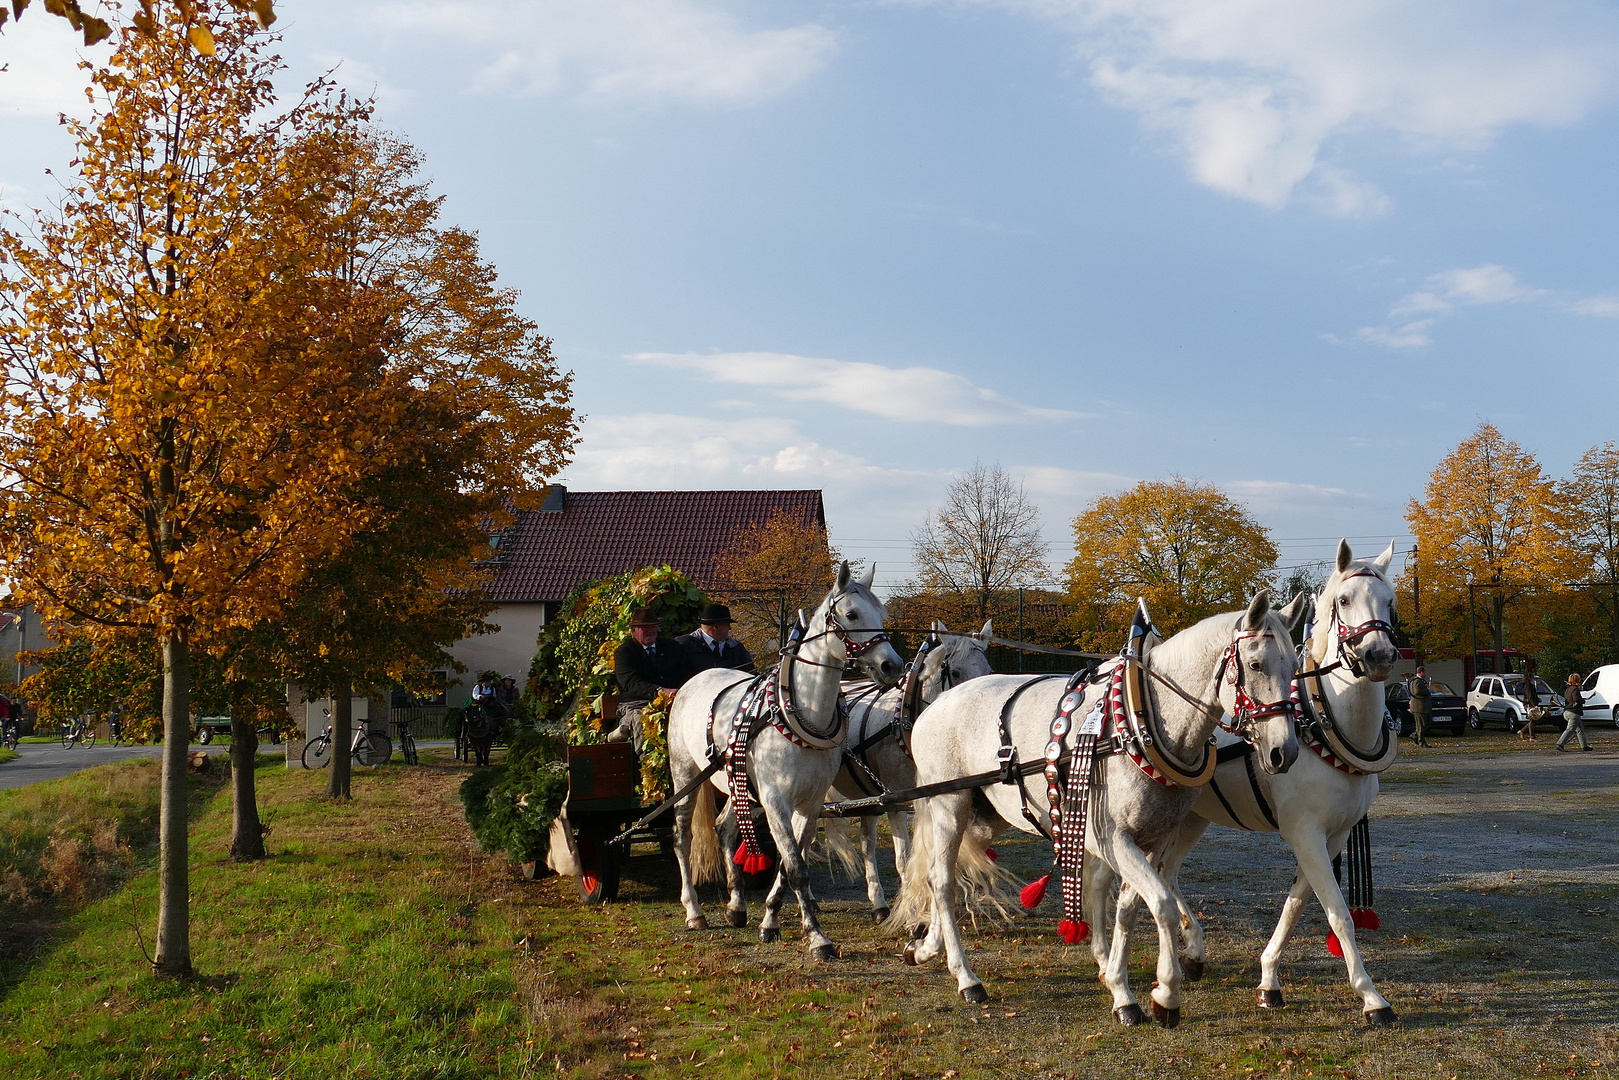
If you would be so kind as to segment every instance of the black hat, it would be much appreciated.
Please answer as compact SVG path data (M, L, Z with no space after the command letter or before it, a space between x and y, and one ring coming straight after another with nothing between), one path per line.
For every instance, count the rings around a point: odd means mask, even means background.
M732 620L731 613L726 605L715 603L710 603L703 609L699 619L700 624L708 625L731 624Z
M637 609L631 616L630 626L659 626L659 620L657 615L647 608Z

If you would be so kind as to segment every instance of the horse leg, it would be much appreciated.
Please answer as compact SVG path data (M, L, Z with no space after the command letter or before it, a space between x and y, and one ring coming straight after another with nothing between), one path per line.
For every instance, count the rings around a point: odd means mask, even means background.
M1261 956L1261 979L1256 996L1260 1008L1281 1008L1285 1004L1279 976L1279 963L1312 888L1302 873L1296 873L1277 924Z
M1178 1026L1181 1001L1180 989L1183 978L1178 959L1176 924L1179 912L1174 896L1159 876L1145 852L1127 836L1115 833L1110 846L1113 866L1130 889L1142 899L1154 918L1158 931L1157 984L1151 993L1153 1017L1164 1027ZM1126 1025L1140 1022L1140 1009L1129 988L1128 977L1129 925L1135 920L1134 904L1126 902L1126 894L1122 889L1116 920L1116 935L1109 958L1107 985L1113 996L1115 1016Z
M874 816L861 817L862 850L868 898L872 908L872 918L875 923L881 923L888 918L890 911L881 882L877 863L878 841L878 819Z
M693 822L698 796L694 794L674 807L674 848L681 881L681 902L685 909L687 928L692 929L705 929L708 923L702 912L700 900L694 881L691 856L691 846L693 834ZM695 770L682 770L678 764L672 763L672 782L677 789L683 787L695 774Z
M956 915L958 885L956 869L960 843L970 821L971 793L953 793L931 797L927 802L927 813L918 816L919 827L930 830L929 842L931 855L928 870L932 906L927 937L908 951L908 961L921 964L937 955L942 946L950 972L957 978L958 991L968 1004L980 1004L987 1000L987 993L967 962Z
M1355 940L1355 931L1348 907L1331 868L1331 853L1326 842L1305 843L1301 837L1294 847L1301 871L1323 906L1330 925L1342 949L1350 983L1362 1000L1363 1010L1368 1023L1375 1027L1391 1026L1397 1019L1390 1005L1378 992L1366 969ZM1342 834L1331 837L1331 850L1342 852L1349 830L1345 829ZM1295 838L1287 837L1291 844Z
M1168 842L1159 861L1160 875L1174 898L1179 911L1179 923L1183 938L1183 951L1180 961L1187 980L1195 983L1203 977L1206 964L1206 942L1203 930L1179 889L1178 876L1185 859L1193 849L1210 824L1207 819L1192 815L1187 818Z
M890 811L887 816L893 843L896 871L902 886L905 868L910 859L910 832L912 816L909 812L899 811Z
M1085 890L1084 895L1085 918L1091 929L1090 948L1097 967L1099 981L1105 982L1105 973L1108 961L1110 936L1107 929L1108 912L1107 907L1109 896L1120 885L1117 876L1106 862L1087 852L1084 857ZM1124 899L1122 894L1115 898L1122 903Z
M734 853L740 847L741 839L740 828L729 804L717 822L721 855L724 863L729 896L726 908L727 923L732 927L741 928L747 926L746 876L734 860Z
M765 936L765 925L773 925L779 938L779 908L789 887L799 903L801 923L813 956L819 960L836 959L836 948L819 926L818 905L810 888L808 868L803 855L815 834L818 817L800 813L787 804L781 795L765 798L766 816L779 850L780 862L777 878L766 900L766 914L761 923L761 940L773 940Z

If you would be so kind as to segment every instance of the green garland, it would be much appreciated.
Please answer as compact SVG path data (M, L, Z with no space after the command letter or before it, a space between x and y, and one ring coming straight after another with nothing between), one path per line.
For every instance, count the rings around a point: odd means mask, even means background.
M658 616L661 634L672 637L694 629L707 596L686 574L665 564L579 585L563 602L560 618L542 632L528 687L538 715L565 727L570 745L602 742L613 718L603 716L607 699L616 689L612 656L629 634L631 617L645 607ZM666 738L667 704L655 704L643 712L642 799L649 801L670 790Z

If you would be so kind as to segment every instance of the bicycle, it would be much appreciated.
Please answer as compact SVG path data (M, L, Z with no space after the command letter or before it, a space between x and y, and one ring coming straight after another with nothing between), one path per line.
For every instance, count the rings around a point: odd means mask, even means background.
M113 746L117 747L126 744L134 745L134 739L124 733L122 722L116 715L110 715L107 721L110 740Z
M390 723L397 729L400 750L405 764L412 766L419 765L418 753L415 741L410 729L411 720L395 720Z
M363 766L374 768L390 760L393 752L392 743L385 734L378 732L368 732L364 724L358 724L349 749L352 760ZM305 745L300 759L307 770L324 768L331 763L333 726L328 724L322 734Z
M18 749L20 742L20 725L16 720L9 718L0 719L0 747L14 751Z
M83 744L87 749L94 747L96 740L96 733L94 728L83 716L71 720L65 721L61 724L61 740L64 748L69 748L76 744Z

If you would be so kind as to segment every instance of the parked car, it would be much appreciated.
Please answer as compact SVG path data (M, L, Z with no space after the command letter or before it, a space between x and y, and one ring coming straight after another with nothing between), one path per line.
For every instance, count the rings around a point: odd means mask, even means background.
M1614 707L1619 704L1619 665L1605 665L1590 672L1581 687L1584 698L1583 718L1589 723L1604 720L1610 721L1619 728L1619 710Z
M1432 711L1430 727L1445 727L1454 735L1461 734L1467 719L1466 698L1456 693L1447 683L1429 678L1429 686L1432 693ZM1409 737L1414 731L1414 722L1409 703L1409 683L1403 681L1387 683L1385 690L1386 706L1390 714L1398 723L1400 737Z
M1476 676L1467 696L1467 721L1470 727L1479 730L1492 723L1505 725L1509 732L1516 732L1527 723L1527 712L1522 697L1522 674L1488 675ZM1537 726L1559 732L1565 724L1562 717L1563 700L1537 675L1535 684L1545 716L1537 721Z

